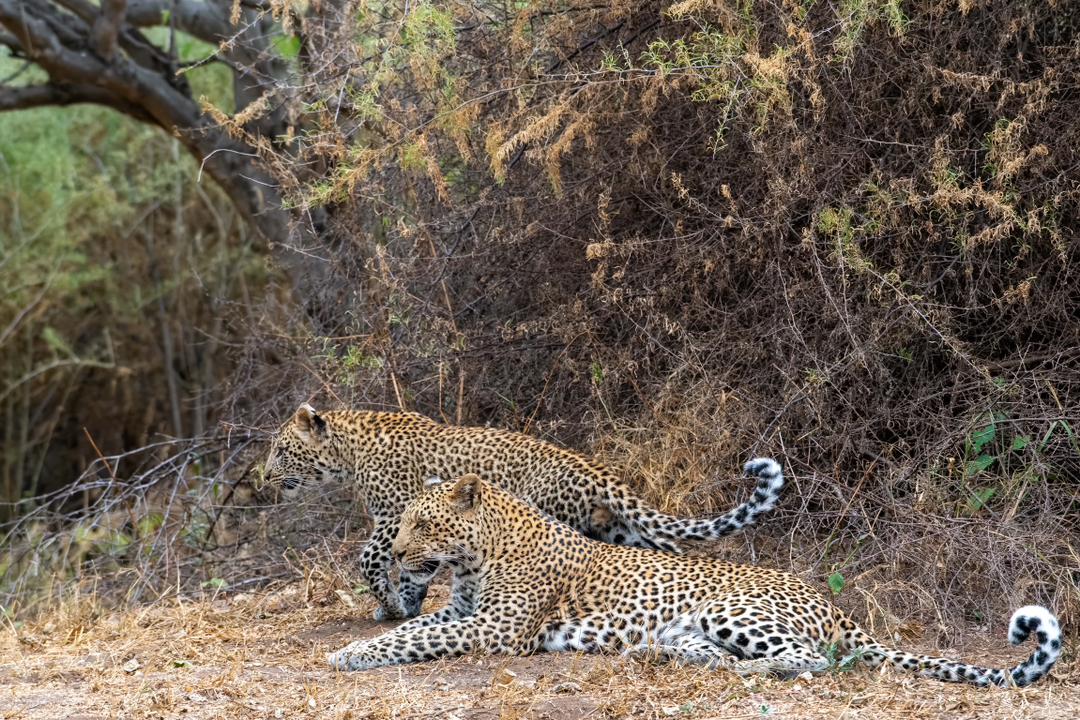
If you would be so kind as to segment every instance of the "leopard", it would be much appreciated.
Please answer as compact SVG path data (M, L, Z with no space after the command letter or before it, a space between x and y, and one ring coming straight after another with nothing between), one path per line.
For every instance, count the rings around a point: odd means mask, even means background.
M351 483L374 525L359 557L359 575L379 604L374 616L377 621L414 617L420 612L430 582L417 580L410 572L399 571L396 587L390 576L394 566L391 548L404 506L422 492L425 479L431 476L454 477L472 473L494 482L545 513L600 541L681 553L699 543L716 540L748 526L776 506L785 480L779 465L762 467L749 500L715 517L677 518L651 507L615 469L599 461L526 434L497 428L445 425L418 413L356 410L329 410L321 412L304 402L271 439L263 470L263 481L291 503L331 481Z
M709 555L675 555L645 548L607 544L591 539L474 474L450 481L431 478L426 491L407 505L391 550L401 566L420 573L432 559L453 567L451 598L445 608L406 622L380 636L353 642L326 657L336 670L361 670L476 653L526 655L545 650L631 654L726 670L743 675L763 673L787 677L839 668L887 666L936 680L998 686L1026 686L1046 676L1061 654L1061 629L1057 619L1045 606L1023 606L1012 615L1008 634L1013 645L1035 636L1038 649L1013 668L986 668L964 662L902 651L878 642L825 596L790 572L761 566L731 563ZM774 461L755 458L745 468L753 475Z

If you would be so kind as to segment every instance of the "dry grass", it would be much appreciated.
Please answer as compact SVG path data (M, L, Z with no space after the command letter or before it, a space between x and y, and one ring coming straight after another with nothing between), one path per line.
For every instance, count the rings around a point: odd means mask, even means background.
M330 588L296 582L265 593L181 599L119 612L103 612L91 601L71 602L44 621L5 629L0 638L0 717L7 718L217 718L324 717L328 718L711 717L823 717L882 718L931 717L1060 718L1080 715L1080 669L1070 647L1049 680L1027 689L997 690L943 684L893 673L852 672L786 682L619 658L550 653L526 658L469 658L350 674L333 673L322 664L324 653L358 637L372 635L383 629L368 619L374 604L362 596L350 607ZM906 640L908 646L995 664L1014 663L1019 652L1006 649L1005 641L973 631L966 634L978 640L961 647L935 647ZM436 588L433 605L445 600L445 588Z

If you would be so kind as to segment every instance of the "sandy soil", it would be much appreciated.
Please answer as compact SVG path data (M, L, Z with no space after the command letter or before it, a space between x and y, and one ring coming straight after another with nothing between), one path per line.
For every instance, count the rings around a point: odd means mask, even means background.
M121 613L98 613L85 606L73 606L38 624L5 628L0 636L0 718L52 719L57 718L447 718L668 718L1074 718L1080 717L1080 667L1067 654L1049 679L1031 688L1000 690L951 685L885 672L853 671L788 682L767 678L741 678L724 672L657 664L642 660L552 653L525 658L468 658L358 673L336 673L324 667L324 654L358 637L370 636L388 628L370 621L371 603L339 595L315 599L300 586L292 586L276 592L169 602ZM989 638L963 648L935 648L913 643L910 647L1000 665L1015 663L1024 652Z

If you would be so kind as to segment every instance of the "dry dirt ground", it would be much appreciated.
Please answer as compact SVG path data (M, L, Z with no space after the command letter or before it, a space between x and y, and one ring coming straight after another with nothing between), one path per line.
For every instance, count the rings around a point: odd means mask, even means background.
M6 627L0 635L0 718L420 718L671 718L1080 718L1080 668L1070 647L1050 678L1031 688L1001 690L952 685L886 672L854 671L786 682L759 677L744 679L725 672L658 664L630 658L551 654L522 658L467 658L357 673L335 673L324 666L324 654L354 638L371 636L387 628L370 621L371 603L340 594L315 602L296 584L274 592L165 602L121 613L92 612L85 603L72 606L39 623ZM911 649L963 655L965 659L1001 665L1015 662L1025 653L996 637L962 648L933 648L913 641Z

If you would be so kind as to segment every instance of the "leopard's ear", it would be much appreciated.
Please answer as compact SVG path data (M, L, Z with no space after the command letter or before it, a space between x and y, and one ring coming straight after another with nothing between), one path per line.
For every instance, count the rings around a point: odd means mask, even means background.
M306 441L322 441L328 435L327 423L309 403L303 403L297 410L293 418L293 422L298 432Z
M479 505L481 498L481 478L475 474L467 474L458 479L451 491L450 496L451 505L460 511L465 512L473 510Z

